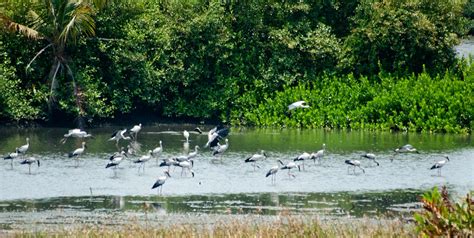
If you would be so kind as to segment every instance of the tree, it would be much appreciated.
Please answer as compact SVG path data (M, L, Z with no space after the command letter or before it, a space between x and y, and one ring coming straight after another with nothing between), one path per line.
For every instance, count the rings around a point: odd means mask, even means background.
M39 56L47 51L51 51L51 66L48 73L48 83L50 90L48 101L48 105L51 115L57 103L55 93L59 86L58 79L60 75L70 79L73 85L73 93L76 101L79 117L83 117L84 113L82 106L80 89L76 83L70 64L72 60L68 56L68 48L74 45L83 37L90 37L95 35L95 22L93 18L97 8L98 10L110 1L104 0L92 0L88 1L76 0L23 0L15 3L18 4L22 3L32 7L28 12L27 22L23 24L15 21L8 16L6 10L0 11L0 22L4 29L13 32L19 33L32 40L44 42L45 46L38 52L34 56L26 68L28 70Z

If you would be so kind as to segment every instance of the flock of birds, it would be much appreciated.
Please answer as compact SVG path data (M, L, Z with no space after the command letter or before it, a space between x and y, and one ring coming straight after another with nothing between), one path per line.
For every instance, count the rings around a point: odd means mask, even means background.
M142 123L134 126L129 130L125 128L116 131L110 136L109 141L114 141L118 151L109 157L105 168L113 168L116 176L116 169L124 159L134 155L133 163L139 164L138 173L141 169L144 173L146 163L153 158L158 158L163 151L163 143L159 140L159 146L149 151L144 155L138 156L141 146L137 141L138 135L142 128ZM171 177L170 170L171 166L181 167L181 176L189 174L194 177L194 173L193 169L194 163L193 159L197 156L200 148L197 144L193 151L185 155L169 158L162 159L159 167L167 167L163 176L159 176L152 186L152 189L159 188L159 193L162 194L162 188L166 180ZM305 161L313 160L314 163L319 162L325 153L326 145L322 144L322 149L312 153L305 152L299 155L289 162L285 163L278 159L278 164L269 169L265 176L271 177L272 185L276 180L276 175L279 170L287 170L289 178L296 177L290 170L297 169L300 171L305 169ZM217 126L207 132L208 140L204 147L210 149L214 162L222 161L222 155L229 149L229 140L226 138L231 129L221 126ZM29 148L29 138L26 138L26 144L18 147L11 153L4 157L4 160L10 160L12 168L14 158L22 158L20 164L27 164L29 167L29 172L31 175L31 165L36 163L40 167L40 161L34 157L24 157ZM83 140L93 136L82 129L72 129L66 133L60 142L64 144L68 138L79 138ZM246 163L251 163L254 169L259 168L258 162L265 160L268 156L263 149L260 153L254 154L248 157L243 161ZM75 160L75 166L79 167L79 157L84 154L87 147L86 142L82 141L81 146L68 154L68 157ZM355 175L357 169L365 173L360 160L352 159L344 161L348 166L348 174L351 168ZM395 154L404 153L418 153L417 149L411 145L407 144L394 150ZM441 169L449 160L449 156L444 156L444 159L435 163L430 169L437 169L439 177L441 174ZM288 112L297 108L309 108L305 101L299 101L288 105ZM380 165L373 153L361 154L361 157L370 160L378 166ZM119 140L126 140L130 141L127 148L119 147ZM183 134L186 143L189 143L190 132L184 129ZM203 134L204 132L198 127L194 129L195 133ZM224 139L225 143L221 144Z

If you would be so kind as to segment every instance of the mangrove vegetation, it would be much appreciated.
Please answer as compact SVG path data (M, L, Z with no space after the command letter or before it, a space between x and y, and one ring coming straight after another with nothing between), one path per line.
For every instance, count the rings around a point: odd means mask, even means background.
M468 59L458 59L453 48L466 35L473 32L474 7L472 1L458 0L320 0L272 2L256 1L195 0L191 1L127 0L0 0L0 120L18 123L36 121L40 122L71 121L66 119L83 118L85 122L93 123L129 115L152 115L159 118L205 121L219 121L233 125L274 127L341 128L470 133L474 125L474 67ZM287 105L298 100L306 100L311 108L287 112Z

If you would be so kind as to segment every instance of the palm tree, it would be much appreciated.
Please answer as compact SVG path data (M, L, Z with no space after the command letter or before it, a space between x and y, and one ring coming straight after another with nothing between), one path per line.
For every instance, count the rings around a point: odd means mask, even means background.
M36 54L29 63L26 68L28 70L33 62L44 52L48 50L52 52L51 66L48 76L48 82L50 89L48 104L51 113L52 107L56 104L55 93L58 87L58 74L62 74L70 79L73 85L73 91L79 111L79 118L85 113L82 106L81 94L76 83L73 72L70 66L70 60L67 55L67 48L73 45L82 37L91 37L95 35L95 22L93 18L96 9L104 6L109 0L92 0L88 1L76 0L30 0L25 2L31 6L35 6L35 9L30 9L29 14L30 24L21 24L14 21L0 11L0 22L7 30L20 33L33 40L40 40L45 42L45 46L39 51Z

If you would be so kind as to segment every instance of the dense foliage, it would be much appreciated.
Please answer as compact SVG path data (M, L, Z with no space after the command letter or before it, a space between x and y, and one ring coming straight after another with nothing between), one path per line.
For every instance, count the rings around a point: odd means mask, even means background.
M52 118L46 103L54 96L61 117L109 118L138 112L173 118L194 118L202 120L219 120L247 125L279 125L309 127L395 128L434 131L466 131L471 129L472 110L467 103L458 104L459 95L472 91L472 81L460 79L462 75L472 73L472 69L458 66L453 47L461 36L467 32L466 5L463 1L350 0L265 2L231 1L168 1L148 0L126 1L82 1L90 8L86 15L94 20L79 30L87 30L86 34L72 34L68 44L64 44L59 56L57 50L43 52L29 65L38 52L56 37L62 39L55 31L39 31L49 26L47 21L34 22L35 16L48 16L44 3L74 3L76 0L0 0L0 22L4 29L0 34L0 71L0 119L15 121ZM314 119L299 120L297 116L282 122L281 115L267 116L265 112L278 113L270 108L283 107L289 100L276 99L283 94L301 94L316 89L326 93L337 91L339 96L353 94L353 88L360 88L372 93L361 93L354 102L346 98L337 99L322 96L322 105L305 117L325 111ZM414 83L421 87L427 82L432 95L443 94L443 83L452 88L453 94L439 100L449 115L443 115L440 108L420 106L427 92L416 95L402 94L413 98L394 98L388 89L385 94L379 89L395 85L402 92ZM49 37L32 39L17 28L12 32L10 22L21 23ZM63 66L59 72L54 90L51 75L58 62ZM413 118L413 111L407 103L427 110ZM281 100L263 111L269 100ZM92 32L87 26L94 26L95 37ZM69 29L63 25L58 30Z
M273 94L261 94L262 100L255 107L233 110L231 118L234 124L278 127L282 126L293 127L370 129L441 132L468 132L473 128L474 108L474 64L465 70L465 80L458 80L456 75L448 73L441 76L433 77L426 73L404 77L395 77L380 73L376 80L370 80L365 77L355 78L352 74L345 77L326 76L309 83L303 83L294 87L287 87ZM298 100L305 100L311 107L288 111L287 105ZM255 96L251 93L243 95L250 98Z
M421 237L438 237L442 236L451 237L472 237L474 234L474 201L469 194L460 203L455 203L450 200L446 187L442 187L441 193L436 186L432 191L425 193L422 198L423 206L424 210L414 216L417 223L417 229Z

